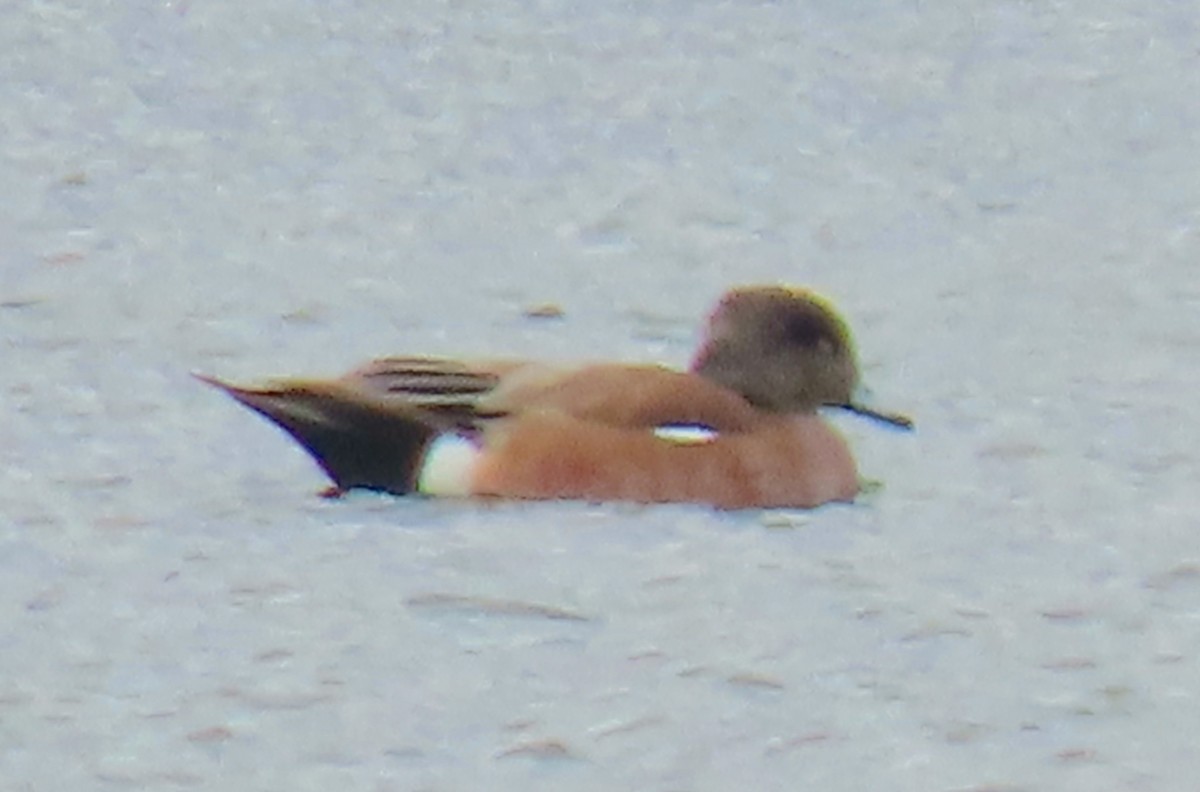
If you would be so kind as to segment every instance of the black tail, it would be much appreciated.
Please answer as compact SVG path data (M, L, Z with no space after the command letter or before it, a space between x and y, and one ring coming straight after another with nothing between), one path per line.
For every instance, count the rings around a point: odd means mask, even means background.
M425 449L441 429L429 421L417 410L356 391L336 382L287 381L263 387L249 388L232 385L211 377L195 374L198 379L223 391L242 404L271 420L298 441L328 475L339 491L362 487L402 495L414 492Z

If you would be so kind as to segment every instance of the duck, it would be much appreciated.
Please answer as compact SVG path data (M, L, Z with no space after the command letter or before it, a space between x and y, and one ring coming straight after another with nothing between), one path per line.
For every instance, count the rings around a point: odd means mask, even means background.
M603 362L553 363L515 358L469 360L427 356L393 356L372 360L334 379L288 378L241 386L203 373L194 375L277 425L301 445L333 483L324 494L335 497L356 488L402 496L652 503L700 503L723 509L814 507L855 498L861 487L856 462L845 438L823 414L830 408L848 411L895 428L910 430L914 423L905 415L877 410L859 399L859 367L850 329L829 300L807 288L783 285L735 287L723 294L705 322L700 343L686 371L652 363Z

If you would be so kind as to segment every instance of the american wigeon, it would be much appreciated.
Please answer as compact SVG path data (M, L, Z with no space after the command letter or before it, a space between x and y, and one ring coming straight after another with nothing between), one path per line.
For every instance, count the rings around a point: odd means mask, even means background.
M375 360L335 380L282 379L260 387L242 387L197 375L289 432L334 481L333 494L357 487L393 493L603 501L698 502L725 508L788 506L807 507L853 498L860 488L855 462L843 437L816 412L820 406L839 407L907 429L908 418L874 411L852 400L859 377L849 329L827 301L808 291L778 286L737 288L725 294L710 316L701 345L687 372L652 365L593 363L569 366L515 360L467 361L421 357L394 357ZM670 431L680 426L699 429L685 437Z

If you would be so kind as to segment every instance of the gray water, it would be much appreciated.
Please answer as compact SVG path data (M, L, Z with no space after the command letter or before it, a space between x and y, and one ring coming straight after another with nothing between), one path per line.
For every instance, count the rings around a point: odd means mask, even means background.
M1200 554L1196 536L1200 301L1200 13L1189 2L581 3L121 1L0 4L0 775L5 789L422 790L1193 790L1200 770ZM856 504L805 512L719 513L706 508L432 502L367 495L323 502L319 471L279 432L188 377L192 369L238 379L281 374L333 374L380 353L508 354L687 361L699 317L728 285L780 281L810 285L831 296L850 318L877 401L917 417L910 436L839 417L876 489ZM547 302L563 308L561 321L529 319L524 311Z

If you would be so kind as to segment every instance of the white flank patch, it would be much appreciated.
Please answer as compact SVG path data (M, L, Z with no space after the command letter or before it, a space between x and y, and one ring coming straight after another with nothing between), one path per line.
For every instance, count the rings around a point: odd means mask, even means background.
M701 444L714 441L719 433L709 427L694 425L671 425L655 427L654 433L658 438L682 445Z
M481 454L481 449L468 439L456 434L445 434L434 440L427 449L417 483L417 491L426 495L448 497L464 497L470 495L475 465Z

